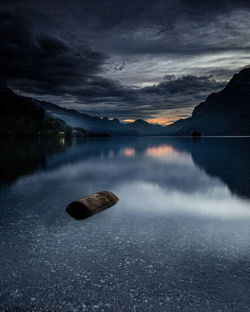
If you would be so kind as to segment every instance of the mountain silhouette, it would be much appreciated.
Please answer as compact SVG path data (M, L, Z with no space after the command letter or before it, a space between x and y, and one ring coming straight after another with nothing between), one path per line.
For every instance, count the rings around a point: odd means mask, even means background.
M195 107L191 117L185 119L181 119L170 125L166 126L154 125L140 119L128 124L123 124L116 118L113 119L96 117L81 113L77 111L64 108L51 103L17 95L13 91L6 87L0 86L1 113L0 126L1 129L5 128L12 124L18 129L19 126L25 124L31 124L33 119L38 122L43 121L45 115L53 120L60 120L72 127L79 127L95 133L105 133L115 136L146 136L153 135L162 136L166 135L183 136L188 136L194 133L200 133L206 136L246 136L250 135L250 68L245 68L233 77L224 89L217 93L213 93L208 96L206 100ZM18 120L18 127L15 121ZM8 121L6 127L6 120Z
M205 101L195 107L191 117L186 119L180 120L173 124L167 127L168 134L181 135L189 135L194 131L198 131L202 133L202 135L213 135L217 136L222 135L237 136L244 135L242 136L250 135L250 68L246 68L233 76L233 77L224 89L217 93L213 93L207 97Z

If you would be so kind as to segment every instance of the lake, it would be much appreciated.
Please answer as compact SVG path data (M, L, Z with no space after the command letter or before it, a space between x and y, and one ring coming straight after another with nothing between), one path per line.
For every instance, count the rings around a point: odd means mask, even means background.
M67 139L2 140L0 150L0 233L0 311L15 311L163 311L213 311L250 311L250 138L203 138L199 139L159 137L124 138L65 140ZM102 190L110 190L119 197L119 202L114 206L85 220L76 220L67 214L66 207L72 200Z

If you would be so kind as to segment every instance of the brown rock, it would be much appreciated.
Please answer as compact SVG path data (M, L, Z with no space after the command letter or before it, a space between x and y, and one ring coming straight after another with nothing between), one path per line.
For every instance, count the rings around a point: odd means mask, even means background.
M116 195L115 196L112 192L106 191L101 191L76 200L69 204L66 210L70 216L74 217L76 219L81 220L86 218L101 211L114 205L119 200Z

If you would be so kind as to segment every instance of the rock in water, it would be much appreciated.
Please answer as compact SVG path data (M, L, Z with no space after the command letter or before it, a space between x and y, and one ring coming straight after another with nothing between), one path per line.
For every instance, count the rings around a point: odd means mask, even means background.
M111 192L107 191L102 191L87 196L74 201L67 206L66 210L70 216L74 217L76 219L81 220L86 218L101 211L114 205L119 200L118 197Z
M195 130L191 132L191 136L194 137L201 137L202 135L202 133L198 131Z

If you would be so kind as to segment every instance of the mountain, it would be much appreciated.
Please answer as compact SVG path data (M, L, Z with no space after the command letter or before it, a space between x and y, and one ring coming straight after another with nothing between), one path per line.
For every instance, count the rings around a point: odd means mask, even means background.
M166 134L181 135L189 135L194 131L198 131L202 133L202 135L212 135L216 136L223 135L231 135L235 136L240 135L250 135L250 68L242 69L237 75L236 73L224 89L217 93L213 93L207 97L205 101L195 107L191 117L186 119L180 120L166 128Z
M142 136L149 136L153 135L156 136L165 135L166 129L165 131L165 127L158 125L151 124L142 119L139 119L126 125L128 129L134 129L132 130L136 131L137 135Z
M35 101L43 108L48 116L62 120L63 120L70 126L74 128L78 128L80 127L92 132L99 133L106 133L110 135L121 136L130 136L137 135L137 132L131 128L130 128L123 124L116 118L111 120L107 118L103 118L90 116L86 114L80 113L75 110L71 110L63 108L51 103L47 102Z
M188 136L195 132L207 136L211 135L216 136L222 135L237 136L241 135L243 136L250 135L250 67L242 70L232 78L225 88L219 92L210 94L205 101L195 107L191 117L186 119L181 119L170 125L164 127L159 125L152 125L141 119L139 119L127 125L128 128L136 131L138 135L151 135Z
M75 110L69 110L51 103L17 95L11 90L0 85L0 109L1 113L0 124L0 128L3 134L10 129L15 129L24 134L28 127L33 132L41 128L52 128L50 131L60 126L53 124L55 120L60 122L61 125L66 124L77 129L81 128L96 134L105 134L117 136L150 136L148 135L159 136L168 135L181 136L190 135L194 132L204 135L211 135L215 136L224 135L230 135L234 136L241 135L250 135L250 67L242 70L234 76L224 89L217 93L213 93L207 97L205 101L195 107L191 117L186 119L181 119L168 126L153 125L141 119L128 124L123 124L116 118L112 119L96 117L81 113ZM45 125L50 120L51 125ZM25 131L21 130L25 127Z
M30 101L26 100L26 98L17 95L10 89L4 86L0 85L0 104L1 118L6 118L11 117L19 119L20 118L25 118L34 120L38 120L40 121L44 119L45 115L44 109L37 105L36 105Z
M91 117L86 114L82 114L74 110L68 110L51 103L41 101L28 97L18 95L13 91L10 88L0 85L0 135L35 135L39 134L50 135L55 135L70 128L69 126L76 129L77 133L82 135L83 131L88 136L103 136L108 134L113 135L137 135L137 132L132 129L127 128L126 125L121 124L118 119L109 120L108 118Z
M127 126L137 131L138 135L161 135L188 136L195 132L199 132L203 135L208 136L218 136L222 135L235 136L243 136L250 135L250 68L246 68L233 76L233 77L224 89L217 93L213 93L208 96L206 100L195 107L191 117L186 119L181 119L172 124L165 127L157 125L153 125L148 123L143 120L137 120Z
M4 86L0 86L0 135L32 135L43 134L50 135L58 133L62 130L63 126L57 121L53 119L45 118L45 112L43 108L35 104L31 101L23 97L16 95L13 91L8 88Z

